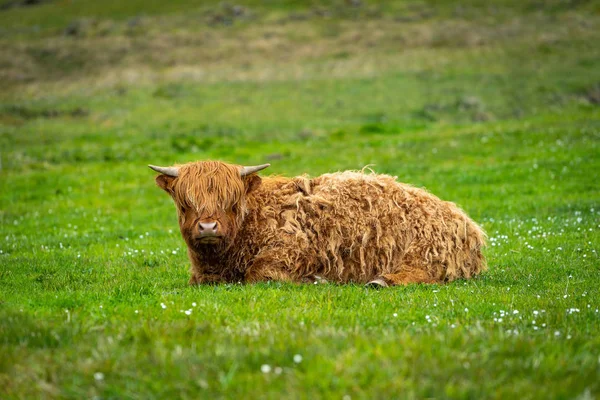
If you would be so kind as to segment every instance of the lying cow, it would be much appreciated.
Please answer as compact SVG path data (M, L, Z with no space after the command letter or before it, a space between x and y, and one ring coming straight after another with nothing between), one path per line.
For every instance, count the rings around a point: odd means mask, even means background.
M397 182L393 176L351 171L326 174L315 178L259 177L256 173L270 165L246 167L215 161L200 161L172 167L148 166L161 174L156 177L156 184L172 196L177 208L181 233L187 244L191 267L190 284L229 282L255 282L271 280L295 282L309 282L317 279L341 283L356 282L382 286L415 283L440 283L474 276L487 268L481 250L485 243L485 232L453 203L443 201L424 190Z

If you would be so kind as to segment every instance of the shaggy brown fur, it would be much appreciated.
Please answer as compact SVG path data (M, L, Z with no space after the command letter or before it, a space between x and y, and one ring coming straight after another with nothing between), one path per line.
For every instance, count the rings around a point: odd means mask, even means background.
M322 175L311 179L305 176L292 178L280 177L259 178L255 173L241 178L238 166L212 161L190 163L179 166L179 176L175 178L165 175L156 176L157 184L171 195L178 209L181 232L188 246L188 254L191 261L191 284L226 282L275 280L305 282L320 276L328 281L365 283L379 278L389 284L437 283L472 277L487 268L481 250L485 243L485 232L453 203L443 201L424 190L397 182L394 177L372 173L349 171ZM218 240L207 242L198 239L198 224L205 221L217 221L220 235Z

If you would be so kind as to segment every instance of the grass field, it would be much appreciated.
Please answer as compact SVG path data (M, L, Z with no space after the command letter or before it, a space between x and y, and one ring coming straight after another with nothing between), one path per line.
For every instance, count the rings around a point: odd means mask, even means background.
M229 4L213 1L44 1L34 5L2 0L0 20L0 398L445 398L592 399L600 397L600 40L600 4L595 1L413 1L251 1ZM269 174L316 174L368 166L460 204L489 233L488 271L477 279L440 286L413 285L376 291L361 286L266 284L189 287L185 245L178 232L175 208L156 185L147 164L167 165L200 159L219 159L240 164L272 163Z

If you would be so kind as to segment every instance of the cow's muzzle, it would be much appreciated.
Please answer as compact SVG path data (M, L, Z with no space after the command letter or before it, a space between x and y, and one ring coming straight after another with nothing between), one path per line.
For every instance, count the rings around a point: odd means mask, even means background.
M202 243L215 243L221 240L221 234L219 231L219 224L215 221L209 221L205 222L198 222L198 235L197 239Z

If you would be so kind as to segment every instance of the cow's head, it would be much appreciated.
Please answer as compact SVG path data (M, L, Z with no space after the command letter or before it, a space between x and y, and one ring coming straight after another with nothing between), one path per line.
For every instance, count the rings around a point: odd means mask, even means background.
M215 161L200 161L178 166L168 167L148 166L161 174L156 177L156 183L172 197L178 210L180 229L183 237L190 248L199 251L210 246L225 248L232 242L247 212L245 195L260 185L261 179L254 173L270 166L266 164L258 166L246 167Z

